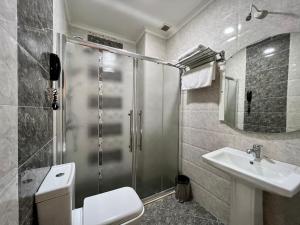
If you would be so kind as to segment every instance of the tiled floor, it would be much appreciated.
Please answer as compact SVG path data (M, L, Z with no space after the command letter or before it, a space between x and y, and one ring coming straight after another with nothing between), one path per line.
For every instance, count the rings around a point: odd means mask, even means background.
M141 225L163 225L167 224L174 225L224 225L216 217L211 214L197 203L193 201L189 202L181 203L177 202L174 195L170 195L164 198L149 204L145 206L145 212L142 221Z

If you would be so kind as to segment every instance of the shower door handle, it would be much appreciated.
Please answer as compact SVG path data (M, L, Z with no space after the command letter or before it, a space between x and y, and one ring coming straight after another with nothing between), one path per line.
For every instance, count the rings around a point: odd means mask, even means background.
M143 133L142 124L142 119L143 113L141 109L139 112L139 148L141 152L142 150L142 144L143 138L142 140L143 136L142 138Z
M130 110L130 112L128 114L130 122L130 138L129 143L130 141L129 146L129 152L132 152L133 148L133 110Z

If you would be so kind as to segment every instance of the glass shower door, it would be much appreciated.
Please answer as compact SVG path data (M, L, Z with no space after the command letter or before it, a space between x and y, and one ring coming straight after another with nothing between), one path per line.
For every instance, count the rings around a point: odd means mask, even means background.
M101 90L99 94L100 106L100 128L101 132L100 139L100 158L99 163L101 171L100 188L100 192L104 192L125 186L132 186L132 152L134 147L133 138L133 124L134 120L133 109L133 77L134 73L133 68L133 58L112 53L106 51L102 51L102 58L100 68L100 74Z
M66 44L66 53L64 69L64 97L65 101L64 108L64 121L65 143L63 158L63 163L74 162L76 167L75 202L75 207L82 207L83 199L88 196L94 195L99 193L99 179L98 156L99 149L98 144L98 96L99 89L98 80L98 67L100 54L98 50L93 49L70 43Z
M179 122L179 72L177 68L166 66L152 62L139 60L137 68L137 94L136 98L137 106L137 130L136 135L137 139L136 160L136 191L142 199L165 190L174 186L175 180L178 170L178 152Z
M108 191L125 186L132 186L132 170L133 128L133 59L128 57L75 44L67 43L64 70L64 96L65 146L63 156L63 163L75 162L76 168L75 201L76 207L82 207L83 199L89 196Z

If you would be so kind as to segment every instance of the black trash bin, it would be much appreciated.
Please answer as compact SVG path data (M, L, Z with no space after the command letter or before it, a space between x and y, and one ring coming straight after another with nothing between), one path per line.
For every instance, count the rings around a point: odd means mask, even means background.
M176 187L175 188L175 197L178 201L182 203L191 200L191 190L190 181L189 177L188 177L184 175L178 175L177 177L176 175L175 183Z

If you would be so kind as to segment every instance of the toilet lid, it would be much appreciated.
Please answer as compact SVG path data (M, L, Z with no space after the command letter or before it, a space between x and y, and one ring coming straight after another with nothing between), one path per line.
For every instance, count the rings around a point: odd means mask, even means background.
M140 199L136 193L132 188L128 187L124 187L119 189L118 189L97 195L89 197L84 199L83 210L83 225L92 225L117 224L119 225L133 219L137 217L142 213L144 208L143 204Z

